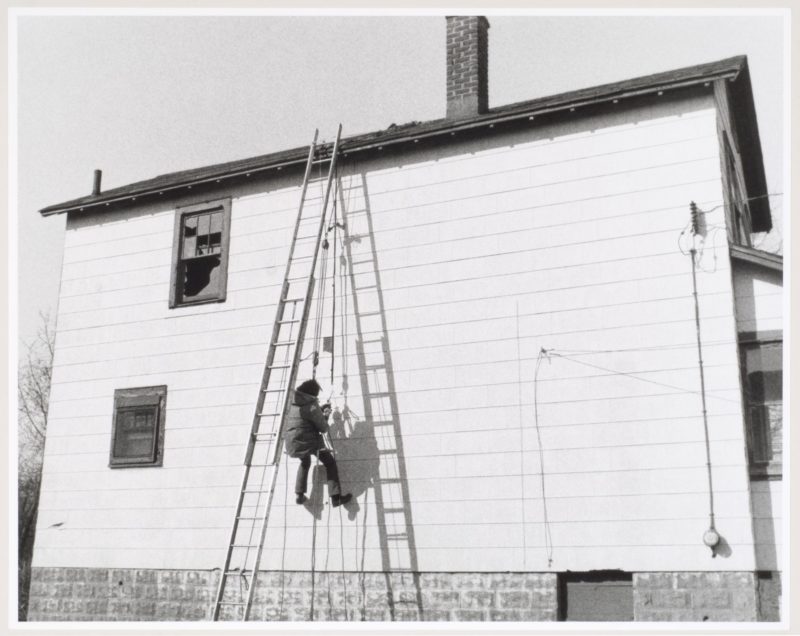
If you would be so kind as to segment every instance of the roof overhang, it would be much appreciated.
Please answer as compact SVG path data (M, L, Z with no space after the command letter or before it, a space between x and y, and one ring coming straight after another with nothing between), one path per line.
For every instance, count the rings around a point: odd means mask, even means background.
M694 86L708 86L716 80L736 80L746 68L746 57L739 56L719 61L545 97L491 109L488 113L473 118L456 120L442 119L399 126L393 125L381 131L345 138L339 143L343 156L371 150L382 150L387 147L436 139L439 143L449 141L460 134L498 127L515 122L532 121L538 117L556 113L571 113L590 106L614 104L623 100ZM184 190L199 186L213 186L231 179L246 178L303 165L307 159L308 147L300 147L285 151L201 168L168 174L43 208L39 212L44 216L73 212L88 212L125 204L146 197L176 196Z
M735 261L758 265L779 273L783 273L783 256L775 254L754 248L737 245L730 245L730 254L733 261Z

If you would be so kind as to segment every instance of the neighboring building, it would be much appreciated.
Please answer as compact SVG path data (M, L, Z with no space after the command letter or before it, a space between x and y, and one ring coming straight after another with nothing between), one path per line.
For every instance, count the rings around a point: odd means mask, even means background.
M746 58L735 58L497 108L487 108L487 20L452 16L448 24L448 117L343 139L339 173L337 283L334 437L344 484L358 499L347 511L322 505L318 486L309 508L293 504L294 459L281 467L254 612L259 620L778 620L781 567L781 259L751 247L751 233L770 230L771 218ZM239 490L242 462L295 219L307 148L157 177L43 209L42 215L68 214L30 609L31 620L207 620ZM692 276L690 203L699 205L705 238L696 260L704 381L701 385ZM702 396L706 406L717 547L703 545L711 510Z

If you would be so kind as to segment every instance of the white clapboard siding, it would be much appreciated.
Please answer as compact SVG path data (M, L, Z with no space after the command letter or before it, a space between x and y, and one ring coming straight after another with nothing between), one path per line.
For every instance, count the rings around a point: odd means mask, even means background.
M316 564L332 569L381 569L388 546L381 546L378 524L405 532L404 519L379 515L374 489L399 468L408 492L384 484L385 496L409 509L419 570L547 570L544 515L547 510L554 570L626 569L631 571L753 569L754 546L740 400L731 278L723 231L709 234L698 277L717 526L733 550L730 558L712 560L700 537L708 522L708 493L689 257L684 254L689 201L711 209L722 202L715 113L709 100L689 100L682 106L663 106L500 136L478 145L464 142L350 168L343 162L339 214L347 229L336 237L346 265L339 267L334 405L350 413L333 434L345 489L356 494L359 510L353 515L324 508L317 526ZM233 198L227 302L168 310L174 210L144 208L139 214L114 213L107 223L70 220L64 264L58 338L35 564L110 567L219 568L241 474L241 463L296 211L299 184L283 179ZM163 468L107 469L114 389L158 384L168 385ZM266 568L307 569L310 565L314 527L306 509L292 504L295 461L280 469L264 561ZM373 428L368 414L396 421L396 427ZM330 355L322 353L320 370L327 389ZM721 228L725 217L714 211L706 220ZM323 310L323 334L330 330L330 305ZM404 457L383 453L401 443ZM765 523L756 518L756 537L764 536ZM766 304L774 289L757 291ZM319 185L309 206L319 205ZM311 373L306 359L299 375ZM543 346L551 357L538 361Z

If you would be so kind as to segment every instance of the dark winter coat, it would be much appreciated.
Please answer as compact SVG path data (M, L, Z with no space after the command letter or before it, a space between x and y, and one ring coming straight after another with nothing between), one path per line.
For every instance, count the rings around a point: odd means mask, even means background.
M325 448L322 432L328 432L328 424L316 397L296 390L286 423L285 438L286 451L292 457L301 459L315 454L320 450Z

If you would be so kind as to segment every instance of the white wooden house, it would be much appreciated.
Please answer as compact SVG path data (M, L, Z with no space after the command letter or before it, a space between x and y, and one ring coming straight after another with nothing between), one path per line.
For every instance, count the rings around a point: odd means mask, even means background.
M323 502L318 481L309 507L293 503L294 459L281 466L257 591L256 620L777 620L780 584L782 259L751 247L751 234L770 230L771 220L747 63L743 56L501 107L487 107L487 22L483 17L448 17L447 117L343 138L336 198L340 228L330 237L337 250L334 382L330 384L331 353L322 353L320 377L336 408L332 435L345 488L355 495L355 504L335 510ZM240 484L242 464L293 229L307 148L170 174L44 208L43 215L68 215L51 397L30 601L31 620L208 620ZM690 205L698 206L700 236L690 230ZM691 248L696 248L697 305L693 293ZM711 548L703 540L711 524L721 539ZM328 334L333 290L322 316Z

